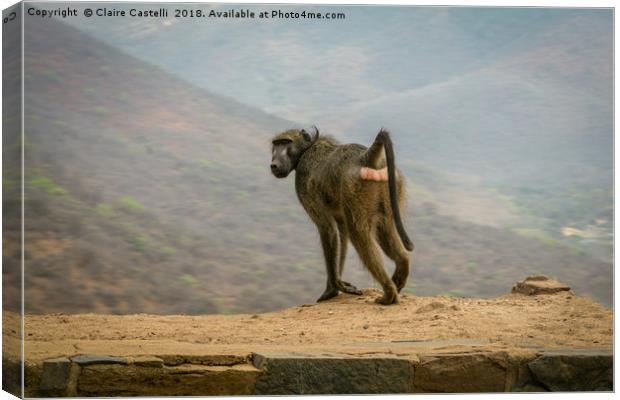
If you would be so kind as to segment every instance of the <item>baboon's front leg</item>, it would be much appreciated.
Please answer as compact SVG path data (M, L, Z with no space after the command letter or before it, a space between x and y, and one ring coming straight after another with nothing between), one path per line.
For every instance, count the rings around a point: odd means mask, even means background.
M337 281L339 280L338 275L338 261L338 233L333 222L317 224L323 249L327 273L327 284L324 292L317 301L320 302L334 297L338 295Z

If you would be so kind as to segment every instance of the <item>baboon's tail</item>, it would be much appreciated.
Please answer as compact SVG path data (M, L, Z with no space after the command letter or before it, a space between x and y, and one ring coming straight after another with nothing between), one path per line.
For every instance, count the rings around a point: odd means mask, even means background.
M394 157L393 145L388 131L387 131L382 128L378 134L373 144L366 154L371 158L375 158L378 150L382 147L385 151L388 176L388 182L390 201L395 224L398 233L405 248L409 251L413 251L414 246L407 234L405 230L401 219L398 201L396 182L396 173Z

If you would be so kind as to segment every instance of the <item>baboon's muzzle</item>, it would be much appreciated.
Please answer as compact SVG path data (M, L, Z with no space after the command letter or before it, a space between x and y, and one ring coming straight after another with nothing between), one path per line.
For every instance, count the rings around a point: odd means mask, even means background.
M288 171L283 170L279 168L276 164L271 164L270 168L273 175L278 178L284 178L288 176Z

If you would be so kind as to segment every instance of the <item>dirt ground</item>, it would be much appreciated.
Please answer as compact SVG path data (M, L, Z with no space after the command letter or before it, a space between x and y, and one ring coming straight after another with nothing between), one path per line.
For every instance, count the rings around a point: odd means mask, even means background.
M32 361L64 355L83 354L133 355L144 354L225 354L273 349L305 351L320 349L326 351L343 350L349 352L359 347L388 346L376 351L390 351L389 344L418 343L429 341L455 341L483 343L496 348L610 348L613 343L613 312L590 299L576 296L570 292L533 296L509 294L493 299L446 297L421 297L405 294L401 295L399 304L385 307L375 304L373 300L381 294L375 289L366 289L363 296L341 295L327 302L303 305L276 312L254 315L159 316L142 314L121 316L88 314L74 315L27 315L25 321L25 345L26 359ZM3 327L5 339L18 344L18 315L5 313ZM18 349L6 342L5 350Z

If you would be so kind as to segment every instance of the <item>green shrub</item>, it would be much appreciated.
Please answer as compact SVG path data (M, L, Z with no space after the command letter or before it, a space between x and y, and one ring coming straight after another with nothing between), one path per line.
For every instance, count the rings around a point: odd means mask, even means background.
M108 114L110 110L105 107L99 106L96 107L94 107L93 111L97 114L103 115L104 114Z
M30 184L35 187L45 190L48 194L61 195L67 194L67 191L63 188L56 184L50 179L46 177L40 176L36 176L30 179Z
M114 215L114 211L112 207L108 204L104 203L99 203L95 208L96 213L106 218L110 218Z
M137 250L142 252L145 251L146 247L147 238L145 235L141 234L136 236L131 237L129 241L133 247Z
M10 178L4 177L2 179L2 184L3 190L7 190L13 187L17 186L17 182L19 181Z
M161 253L168 256L171 256L176 254L176 249L173 249L175 248L168 246L166 246L160 249Z
M471 272L473 272L478 265L477 262L470 260L465 265L466 269Z
M247 241L256 242L260 240L256 234L247 232L243 234L243 238Z
M199 284L199 281L193 276L189 274L185 274L179 277L182 282L190 286L195 286Z
M132 211L142 212L145 208L143 205L134 198L130 196L125 196L121 198L120 203L128 209Z
M217 169L215 164L214 162L207 159L203 159L199 161L199 164L206 169L211 170L215 170Z
M237 200L245 200L249 198L249 194L247 191L243 190L239 190L234 194L234 198Z

